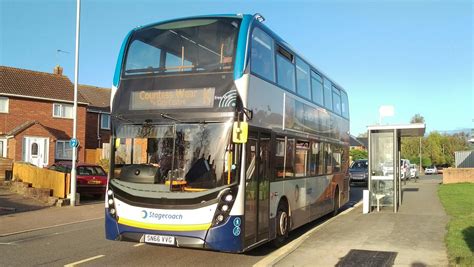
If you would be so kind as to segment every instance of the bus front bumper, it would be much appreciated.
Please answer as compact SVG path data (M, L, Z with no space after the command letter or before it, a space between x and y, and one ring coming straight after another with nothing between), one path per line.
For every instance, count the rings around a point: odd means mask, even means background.
M167 246L185 247L214 250L230 252L241 252L242 250L241 233L240 224L242 217L240 216L230 216L225 222L218 226L212 227L206 230L192 231L161 231L149 230L121 224L115 218L111 216L107 208L105 211L105 226L106 238L110 240L146 243L145 239L145 235L154 235L174 237L175 242ZM238 220L239 224L235 225ZM164 244L156 244L160 245Z

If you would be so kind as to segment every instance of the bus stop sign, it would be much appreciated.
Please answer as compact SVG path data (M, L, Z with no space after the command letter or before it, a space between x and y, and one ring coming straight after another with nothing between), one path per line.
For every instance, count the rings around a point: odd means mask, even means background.
M71 140L70 138L69 145L71 148L77 147L79 146L79 142L77 138L72 138Z

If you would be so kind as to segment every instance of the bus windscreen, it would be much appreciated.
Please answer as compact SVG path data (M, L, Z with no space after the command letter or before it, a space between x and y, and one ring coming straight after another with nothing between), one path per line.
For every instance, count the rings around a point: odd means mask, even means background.
M124 66L124 76L135 75L158 74L167 74L171 73L176 74L194 72L202 72L206 73L215 72L227 72L232 71L236 44L240 19L234 19L220 18L218 19L195 19L172 22L153 26L138 30L133 34L130 41Z

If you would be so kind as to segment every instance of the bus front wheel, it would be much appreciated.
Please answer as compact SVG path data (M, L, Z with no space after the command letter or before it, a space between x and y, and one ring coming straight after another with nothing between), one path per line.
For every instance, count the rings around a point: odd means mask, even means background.
M272 241L272 244L276 247L281 247L284 243L288 236L290 221L287 204L283 202L281 202L278 207L278 209L276 219L276 228L277 234L276 238Z

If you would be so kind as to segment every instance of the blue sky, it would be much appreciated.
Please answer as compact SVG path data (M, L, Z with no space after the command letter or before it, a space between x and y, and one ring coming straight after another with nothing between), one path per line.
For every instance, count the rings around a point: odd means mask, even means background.
M425 117L428 132L435 130L442 131L474 127L473 41L474 9L472 1L409 1L343 1L197 1L158 1L82 0L81 17L80 60L79 83L110 88L120 46L127 32L134 27L177 17L205 14L244 13L261 13L266 19L265 23L289 43L308 60L345 88L349 95L351 118L351 133L355 135L366 131L366 126L378 123L378 110L381 105L394 105L395 116L383 119L383 123L408 123L413 115L418 113ZM67 76L74 82L75 18L75 0L0 0L0 65L50 72L56 64L62 65ZM70 53L57 53L59 49Z

